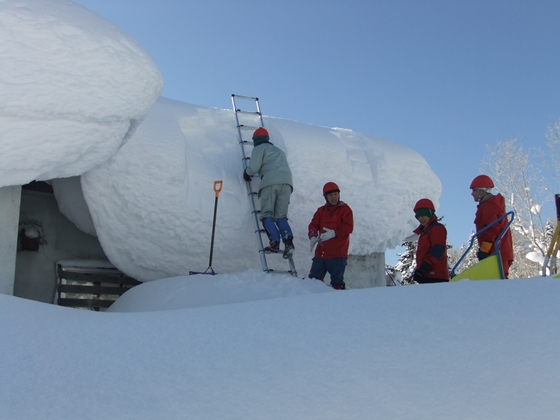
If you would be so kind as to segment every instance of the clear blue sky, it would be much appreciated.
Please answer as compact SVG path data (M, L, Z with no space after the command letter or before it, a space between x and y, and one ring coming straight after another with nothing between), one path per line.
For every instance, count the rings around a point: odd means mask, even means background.
M263 114L322 126L346 128L401 143L421 153L442 181L443 191L438 212L447 226L449 241L456 246L466 242L473 227L475 207L468 188L473 177L477 175L488 144L513 138L521 139L525 147L544 146L546 126L560 117L560 2L556 0L466 0L462 1L364 0L204 0L78 0L77 2L109 19L137 40L155 61L164 77L163 96L198 105L229 109L231 93L260 97Z

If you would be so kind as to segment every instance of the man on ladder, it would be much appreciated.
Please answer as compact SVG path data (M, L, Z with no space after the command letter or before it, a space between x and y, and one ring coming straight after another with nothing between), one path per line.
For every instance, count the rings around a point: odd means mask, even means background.
M292 174L283 151L271 143L268 131L261 127L254 131L252 138L254 145L248 165L243 174L245 181L250 182L252 176L258 173L261 179L258 194L260 201L260 219L267 233L270 244L265 249L265 253L277 253L281 251L279 247L281 238L285 246L283 254L284 259L290 259L294 253L293 235L287 219L288 208L291 194L293 190Z

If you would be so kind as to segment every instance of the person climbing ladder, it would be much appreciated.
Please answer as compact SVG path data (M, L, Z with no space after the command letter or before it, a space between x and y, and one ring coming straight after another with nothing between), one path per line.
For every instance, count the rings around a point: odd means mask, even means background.
M291 194L293 190L292 174L285 155L283 151L271 143L268 131L261 127L254 131L252 139L254 146L249 163L243 174L244 180L248 182L252 181L252 176L258 173L261 180L259 187L258 196L260 200L260 219L267 233L270 244L265 249L265 253L280 253L280 240L284 241L283 259L290 259L294 253L293 234L287 219L288 208Z

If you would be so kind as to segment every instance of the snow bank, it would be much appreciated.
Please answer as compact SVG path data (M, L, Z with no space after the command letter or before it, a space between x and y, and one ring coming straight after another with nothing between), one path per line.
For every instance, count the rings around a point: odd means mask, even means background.
M223 275L209 275L201 274L156 280L139 285L129 290L123 295L109 308L107 312L140 312L182 309L236 303L328 292L336 291L320 281L312 279L298 280L289 275L269 275L260 270L251 269L245 272Z
M165 295L176 310L127 313L101 313L71 309L0 295L0 411L5 419L61 420L88 419L257 419L412 419L416 420L529 419L555 419L560 411L560 370L558 362L560 281L552 279L535 279L447 283L313 293L283 297L291 288L286 281L277 284L277 299L253 300L262 292L273 298L272 286L252 279L253 271L209 282L204 289L196 277L186 277L182 292L187 309L179 309L175 281L171 281L154 296L163 310ZM192 279L192 293L212 306L191 308L187 290ZM239 303L219 304L223 296L228 303L229 279L235 286ZM136 290L151 294L154 290L149 282ZM150 298L137 293L138 309ZM292 279L301 286L313 281Z

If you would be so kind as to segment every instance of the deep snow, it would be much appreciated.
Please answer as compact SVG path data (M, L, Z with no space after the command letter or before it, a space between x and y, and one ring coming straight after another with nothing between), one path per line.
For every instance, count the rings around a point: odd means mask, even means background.
M559 281L551 278L485 281L461 281L457 283L335 291L317 280L304 280L252 270L234 275L203 275L158 280L140 285L125 294L113 309L123 311L99 313L59 307L0 294L0 411L5 419L185 419L412 419L419 420L554 419L560 411L560 369L557 358L560 336Z

